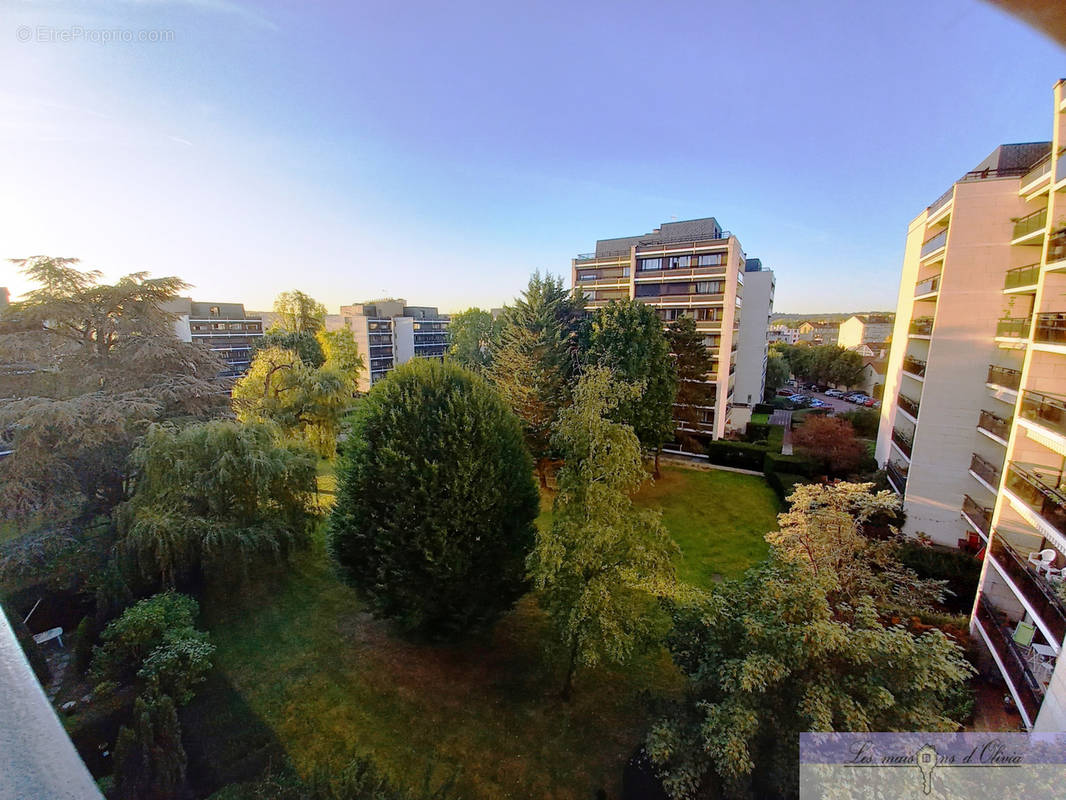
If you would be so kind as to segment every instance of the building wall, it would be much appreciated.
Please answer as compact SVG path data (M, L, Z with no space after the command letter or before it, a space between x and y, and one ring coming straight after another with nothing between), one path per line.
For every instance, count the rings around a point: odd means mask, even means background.
M768 350L768 321L772 311L775 282L774 274L770 269L756 272L743 272L744 287L736 365L736 379L734 394L734 403L751 405L762 401L765 385L765 375Z
M885 341L893 331L893 323L867 322L857 316L852 316L840 324L836 343L840 346L849 349L870 342Z

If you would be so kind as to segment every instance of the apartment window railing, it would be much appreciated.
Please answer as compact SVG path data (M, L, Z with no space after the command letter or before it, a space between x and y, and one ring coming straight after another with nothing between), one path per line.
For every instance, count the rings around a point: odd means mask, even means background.
M939 287L939 276L932 276L934 277L916 283L915 292L916 297L932 293L937 291Z
M994 487L998 487L1001 474L1000 468L994 465L979 455L975 453L973 453L970 465L970 470L984 480L985 482Z
M948 203L952 198L954 189L953 185L939 197L928 209L928 216L931 216Z
M1059 160L1058 158L1055 178L1056 182L1066 179L1066 156L1060 148Z
M1039 210L1019 219L1014 223L1012 235L1012 239L1018 239L1042 230L1046 227L1047 217L1047 208Z
M1023 187L1049 173L1051 169L1051 153L1049 153L1023 176L1021 180L1021 186Z
M1010 289L1036 285L1039 280L1041 265L1038 263L1011 269L1005 274L1004 289Z
M992 384L1013 390L1019 390L1021 379L1021 372L1018 370L994 365L990 365L987 377L987 383Z
M1013 462L1008 467L1006 486L1032 510L1059 532L1066 535L1066 496L1060 489L1062 476L1058 471L1035 465L1023 466Z
M911 374L921 377L925 375L926 367L926 362L908 355L904 357L902 364L903 370Z
M1031 321L1031 317L1008 317L997 321L996 332L996 337L1015 338L1028 338Z
M909 457L912 455L913 443L913 438L897 428L893 428L891 437L893 442L899 447L899 449Z
M931 335L934 321L933 317L919 317L912 320L909 326L909 333L917 335Z
M944 230L924 243L921 248L920 257L924 258L935 251L945 246L948 234L948 230Z
M1023 392L1020 410L1020 417L1034 421L1045 427L1062 434L1066 435L1066 399L1028 390Z
M1001 534L997 532L992 538L989 550L996 562L1011 579L1050 630L1057 640L1061 642L1066 634L1066 608L1044 576L1037 574L1030 566L1026 558L1004 541Z
M1047 262L1049 264L1066 259L1066 230L1058 230L1052 234L1049 240ZM1066 164L1066 155L1060 161L1060 169Z
M1005 440L1009 438L1011 424L1011 420L1000 417L986 410L982 410L979 419L978 427L995 435L1000 438Z
M971 521L975 523L981 532L988 538L991 528L991 521L993 509L981 505L968 495L964 495L962 506L962 510Z
M1018 695L1029 719L1034 721L1039 712L1043 697L1043 688L1036 680L1029 669L1024 656L1013 642L1011 632L1001 620L1001 613L996 609L982 595L977 606L977 619L990 640L995 651Z
M897 396L897 402L899 407L915 418L918 416L920 404L918 401L911 398L901 392Z
M890 460L886 465L886 471L892 481L901 492L905 492L907 481L907 470L902 466Z
M1034 341L1042 343L1061 344L1066 344L1066 313L1058 312L1038 313L1034 337Z

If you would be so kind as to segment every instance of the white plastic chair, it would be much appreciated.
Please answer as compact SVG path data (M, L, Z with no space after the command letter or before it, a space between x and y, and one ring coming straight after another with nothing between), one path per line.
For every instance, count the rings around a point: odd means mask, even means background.
M1036 567L1038 571L1043 571L1048 572L1052 567L1057 555L1054 549L1049 548L1038 552L1033 552L1028 555L1028 562Z

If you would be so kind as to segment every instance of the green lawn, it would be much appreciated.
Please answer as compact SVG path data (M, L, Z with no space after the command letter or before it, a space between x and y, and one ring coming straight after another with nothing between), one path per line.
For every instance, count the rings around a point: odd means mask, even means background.
M751 422L758 424L768 424L770 415L766 413L753 413L751 417Z
M397 782L418 789L428 774L435 785L458 773L457 796L467 800L534 797L590 800L600 788L617 798L623 765L648 728L653 700L677 695L683 680L662 648L640 656L621 670L599 669L579 671L572 702L557 699L563 670L549 655L544 615L528 596L483 639L452 646L410 642L364 612L358 597L331 572L321 535L313 551L300 559L280 588L243 603L205 601L203 612L217 650L216 688L208 688L186 713L198 719L198 746L215 774L234 774L234 764L283 751L304 773L320 766L339 767L358 754L370 757ZM700 586L711 586L715 573L731 577L766 555L762 534L773 527L777 500L762 479L733 473L665 467L662 479L638 493L637 503L663 508L665 523L684 551L679 566L682 578ZM327 464L319 470L321 502L331 502L336 482ZM544 494L538 525L550 524L550 494Z

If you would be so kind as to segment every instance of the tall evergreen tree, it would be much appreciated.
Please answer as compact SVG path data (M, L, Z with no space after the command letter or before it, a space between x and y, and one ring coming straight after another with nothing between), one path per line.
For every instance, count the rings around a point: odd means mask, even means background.
M181 741L181 730L174 701L167 695L151 695L135 700L132 727L122 726L116 740L114 756L114 773L116 797L120 800L170 800L180 797L185 786L187 757Z
M638 396L624 399L613 412L614 418L631 426L644 448L655 451L655 475L659 475L659 454L662 445L674 432L673 409L678 386L676 368L670 357L669 345L663 331L662 322L654 309L636 300L612 301L585 321L581 334L583 364L606 366L621 381L642 385L643 390Z
M684 317L673 322L667 327L666 335L677 373L676 416L692 430L697 430L701 415L700 406L714 406L716 401L716 387L709 379L714 370L714 361L703 342L703 335L697 331L694 318ZM684 429L679 429L678 436L694 450L698 442L697 438Z
M534 273L521 297L505 310L498 347L494 347L489 375L505 400L522 421L527 445L534 458L542 486L546 486L552 427L559 410L569 403L570 385L576 370L577 333L584 307L579 299L565 289L561 278Z

